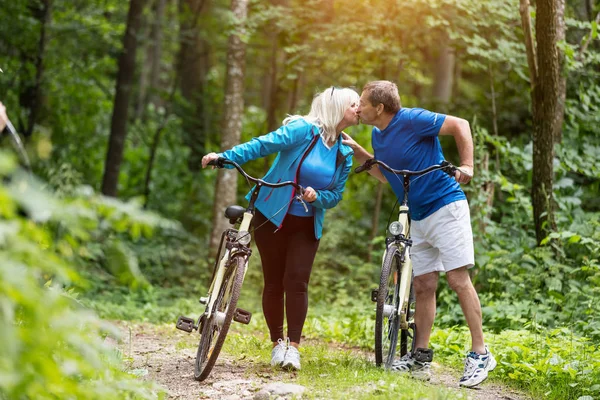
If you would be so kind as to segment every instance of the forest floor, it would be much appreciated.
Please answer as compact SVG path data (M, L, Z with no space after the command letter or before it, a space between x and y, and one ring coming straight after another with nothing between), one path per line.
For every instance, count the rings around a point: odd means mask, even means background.
M525 400L527 396L497 382L488 380L475 389L461 389L458 385L459 371L450 371L434 362L432 382L424 385L429 392L399 397L395 384L376 379L372 382L363 382L348 390L337 389L332 381L332 391L309 387L312 378L302 380L300 375L309 371L289 372L268 365L270 355L268 348L259 352L265 355L253 356L233 351L226 345L208 379L203 382L196 382L193 377L195 356L199 337L197 333L189 334L176 330L174 325L157 325L115 321L123 335L119 340L107 339L121 351L130 371L144 379L157 382L168 391L168 399L223 399L227 400L250 399L258 400L304 398L385 398L446 399L499 400ZM372 356L361 349L348 349L334 344L316 343L327 348L329 353L350 352L353 358L362 358L369 366ZM399 382L399 386L418 385L413 380ZM309 341L304 343L308 349L318 341ZM303 395L292 394L304 391ZM380 374L392 375L388 373L376 372ZM319 377L329 374L319 373Z

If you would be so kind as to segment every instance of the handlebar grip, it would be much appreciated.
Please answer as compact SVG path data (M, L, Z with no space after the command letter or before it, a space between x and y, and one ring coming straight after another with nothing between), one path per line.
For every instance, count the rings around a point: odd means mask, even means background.
M223 168L225 164L226 159L223 157L219 157L219 158L212 160L208 162L208 165L214 166L218 168Z
M373 164L374 159L368 159L364 164L357 167L354 171L356 173L360 173L365 171L370 170Z

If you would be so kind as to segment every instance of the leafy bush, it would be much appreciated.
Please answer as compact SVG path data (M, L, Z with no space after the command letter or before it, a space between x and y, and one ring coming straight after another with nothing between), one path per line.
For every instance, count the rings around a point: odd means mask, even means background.
M0 377L0 398L15 399L151 399L164 398L164 392L157 386L139 381L132 375L123 370L119 353L104 342L106 335L115 333L113 328L80 305L72 290L64 290L67 285L84 283L68 260L81 249L77 243L88 238L85 228L96 219L92 210L79 206L65 204L37 189L36 182L28 176L13 173L14 161L0 152L0 174L5 182L0 187L0 316ZM132 229L131 223L122 228Z

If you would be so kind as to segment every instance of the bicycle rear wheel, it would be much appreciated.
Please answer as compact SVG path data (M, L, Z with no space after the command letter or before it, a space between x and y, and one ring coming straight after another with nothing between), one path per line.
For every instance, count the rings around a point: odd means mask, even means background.
M196 380L203 381L208 377L218 357L226 337L235 312L241 289L244 277L244 272L246 260L240 255L234 257L229 264L227 270L223 279L223 283L213 307L213 311L210 318L204 318L201 329L201 336L196 356L194 376Z
M387 248L386 254L383 263L380 278L380 283L377 296L375 332L375 357L377 366L383 365L386 370L390 368L394 360L398 340L399 320L398 315L399 301L400 269L401 265L400 260L400 252L397 246L393 244Z

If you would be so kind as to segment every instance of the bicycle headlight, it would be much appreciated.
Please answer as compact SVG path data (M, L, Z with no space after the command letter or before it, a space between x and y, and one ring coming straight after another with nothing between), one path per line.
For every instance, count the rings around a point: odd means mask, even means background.
M390 234L395 236L400 235L403 231L403 227L401 223L397 221L394 221L389 225L388 230L390 233Z
M251 240L251 236L249 232L245 231L239 231L237 237L237 242L245 246L249 244Z

